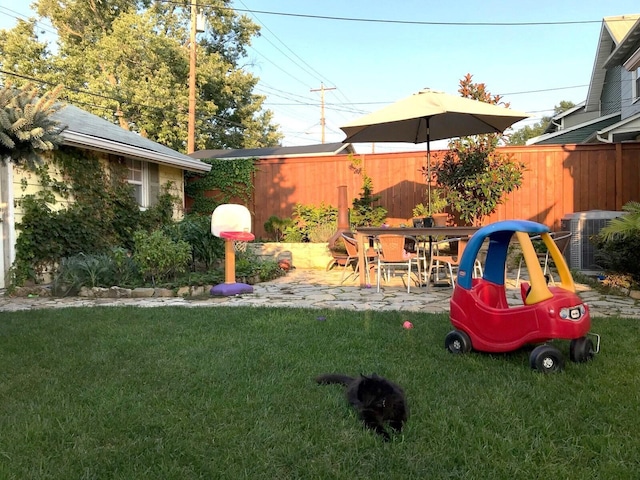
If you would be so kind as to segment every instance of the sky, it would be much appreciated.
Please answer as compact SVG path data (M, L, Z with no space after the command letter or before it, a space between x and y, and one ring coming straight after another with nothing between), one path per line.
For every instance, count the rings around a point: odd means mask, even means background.
M261 35L253 39L244 68L260 78L255 92L268 97L264 105L274 113L274 119L284 136L282 143L286 147L321 143L321 89L324 84L325 142L341 142L345 137L340 126L425 88L458 95L459 81L469 72L475 82L485 83L491 94L501 94L511 108L529 113L532 117L514 125L515 129L537 122L563 100L579 103L586 99L603 17L640 13L638 0L558 0L551 5L538 1L459 0L453 1L413 0L322 0L233 0L232 5L238 12L246 15L261 27ZM30 14L28 6L13 0L0 0L0 28L10 28L21 18ZM376 143L354 145L360 153L419 150L425 146ZM432 142L432 149L446 147L446 142Z

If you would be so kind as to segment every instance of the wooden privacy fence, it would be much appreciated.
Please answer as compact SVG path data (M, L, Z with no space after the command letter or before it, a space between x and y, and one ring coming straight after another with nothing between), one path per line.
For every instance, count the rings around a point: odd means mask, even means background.
M509 195L495 213L484 219L484 224L506 219L530 219L547 225L559 231L561 218L569 213L592 210L619 210L629 200L640 200L640 143L618 144L568 145L505 147L498 150L525 165L525 169L522 187ZM363 183L363 173L371 177L375 195L380 197L378 204L386 208L391 223L398 224L410 218L414 205L426 201L426 186L422 171L426 163L425 151L412 152L345 155L325 157L308 157L256 159L257 170L254 182L254 195L248 207L253 215L253 230L257 238L265 238L264 224L272 214L282 218L290 217L296 203L308 205L338 205L338 186L347 186L349 206L360 194ZM444 155L445 151L434 151L431 162L436 163Z

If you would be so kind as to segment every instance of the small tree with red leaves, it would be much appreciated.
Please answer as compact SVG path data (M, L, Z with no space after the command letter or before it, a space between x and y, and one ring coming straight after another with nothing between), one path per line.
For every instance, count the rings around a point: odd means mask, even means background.
M521 186L524 168L523 164L514 161L508 156L495 151L504 138L504 134L484 134L454 139L449 144L449 150L435 169L436 180L439 186L444 189L449 204L462 221L474 225L481 225L483 219L495 211L498 205L503 203L506 195ZM459 94L464 97L493 104L508 106L499 95L492 95L486 88L485 83L472 83L472 75L468 74L460 82Z

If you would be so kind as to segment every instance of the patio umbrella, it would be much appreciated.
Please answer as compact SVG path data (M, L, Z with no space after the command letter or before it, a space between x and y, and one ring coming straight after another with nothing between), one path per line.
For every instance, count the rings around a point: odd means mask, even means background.
M371 142L392 142L427 143L427 164L428 203L430 208L431 201L430 180L431 175L430 154L430 141L471 135L502 132L514 123L528 117L528 114L491 104L427 89L419 92L372 113L364 116L344 126L340 127L347 136L342 143Z

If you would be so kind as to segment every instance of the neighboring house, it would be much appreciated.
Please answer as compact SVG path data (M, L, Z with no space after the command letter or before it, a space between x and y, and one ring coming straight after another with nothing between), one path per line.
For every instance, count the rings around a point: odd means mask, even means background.
M120 127L74 106L68 105L54 114L53 118L66 128L61 133L63 145L93 152L105 161L116 160L124 160L128 166L129 174L128 181L134 186L135 196L141 208L146 208L155 204L162 185L172 182L172 193L184 201L184 171L207 172L211 167L206 163L196 160ZM0 288L4 288L6 274L15 257L16 223L20 221L22 212L15 202L25 195L32 194L41 188L35 175L7 161L0 165ZM63 200L58 207L65 205ZM178 217L181 212L174 212Z
M256 158L262 159L275 158L300 157L323 156L327 156L343 154L353 154L355 151L351 143L330 143L288 147L270 147L250 149L203 150L194 152L190 156L197 159L223 159Z
M640 14L605 17L602 24L593 70L586 100L579 105L553 117L544 134L529 140L526 144L553 144L635 142L640 141Z

